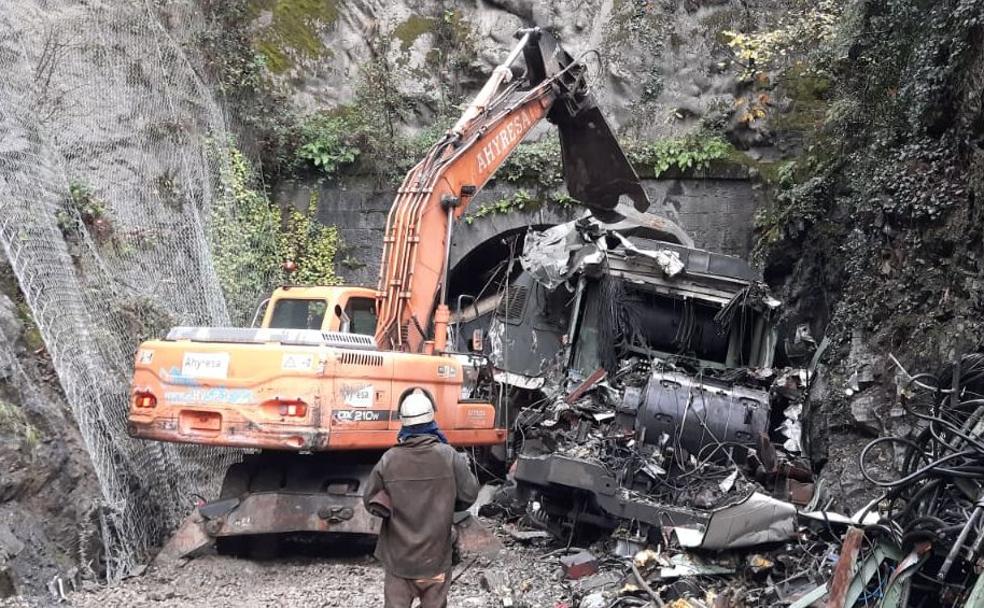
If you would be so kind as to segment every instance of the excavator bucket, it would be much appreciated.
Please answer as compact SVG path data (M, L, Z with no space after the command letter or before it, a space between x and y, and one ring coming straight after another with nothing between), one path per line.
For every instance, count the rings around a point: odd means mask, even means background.
M569 195L588 207L601 222L614 223L624 218L615 209L623 197L627 198L639 212L645 212L650 206L649 198L584 80L584 66L575 62L550 33L538 31L537 40L524 52L530 81L534 84L556 76L556 86L560 88L561 96L548 115L548 119L558 126L564 174Z
M558 122L565 179L569 195L588 206L595 217L606 223L615 223L624 217L614 210L623 196L628 198L639 212L644 212L650 207L650 201L638 178L598 107L596 106L581 111L569 121Z

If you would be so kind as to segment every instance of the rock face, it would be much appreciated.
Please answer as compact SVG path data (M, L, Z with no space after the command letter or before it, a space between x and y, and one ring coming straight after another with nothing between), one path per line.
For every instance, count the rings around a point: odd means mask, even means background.
M429 0L309 3L293 0L249 0L252 41L275 80L302 113L349 108L357 110L361 99L392 94L402 106L398 113L407 132L419 131L458 114L458 104L473 94L516 41L512 35L521 27L537 26L556 35L568 51L588 63L590 82L603 110L623 139L674 138L708 126L727 129L730 137L742 147L761 144L764 137L736 119L743 98L750 93L722 32L756 28L778 21L789 8L786 3L763 0L744 2L721 0L663 0L652 2L605 0L546 2L527 0L452 2ZM737 180L733 176L645 180L655 211L680 223L701 248L745 257L750 253L755 211L762 197L743 173ZM392 188L373 185L369 179L348 178L325 184L303 179L279 184L273 199L304 209L313 190L319 194L320 221L338 226L348 251L340 261L339 273L346 281L375 285L382 232L393 195ZM490 217L482 217L472 226L457 226L451 251L457 260L491 236ZM492 183L472 205L478 206L514 195L512 185ZM517 219L544 223L542 210L517 215ZM545 126L534 132L534 139L550 130ZM555 219L572 216L567 209Z
M3 292L12 287L9 268L0 264L0 472L0 598L14 594L46 594L48 582L61 578L69 585L81 575L79 560L84 555L93 559L89 567L99 571L101 556L98 535L96 519L99 491L88 456L75 423L52 375L50 360L43 351L35 353L28 349L25 337L31 330L32 321L22 319L11 297L18 297L17 291Z
M6 431L0 433L0 529L7 525L25 546L19 551L0 549L18 584L38 591L66 561L118 580L145 558L148 551L190 507L192 491L209 493L221 468L201 453L194 457L170 447L131 441L126 432L130 374L136 346L146 336L157 335L179 319L221 325L229 316L212 261L206 231L219 190L219 169L226 160L214 142L227 140L220 108L192 66L190 57L197 6L191 2L137 3L18 0L0 3L0 175L0 261L10 262L19 312L25 327L18 341L0 343L0 360L15 360L12 373L0 388ZM98 478L99 496L85 500L75 491ZM48 356L35 372L29 363L34 354ZM4 335L11 323L0 321Z
M984 193L984 28L980 20L984 7L980 0L948 0L927 5L926 10L879 1L851 3L852 28L844 28L840 45L829 51L834 64L827 67L834 93L815 146L795 160L796 167L808 168L782 189L772 207L783 215L779 222L763 222L766 231L779 237L767 252L766 278L784 289L791 322L809 325L813 336L828 336L823 383L814 387L809 408L816 417L812 446L816 463L827 463L824 476L843 488L839 497L845 509L857 509L872 492L859 476L858 455L876 435L904 437L909 430L900 420L899 391L909 374L933 373L967 353L980 351L984 330L980 321L984 292L981 282L981 197Z
M590 79L604 108L620 130L644 137L665 137L689 131L703 120L732 113L742 90L732 68L733 55L722 41L722 31L754 28L773 21L790 8L789 3L772 0L661 0L646 2L631 0L544 1L536 0L473 0L469 2L426 0L305 2L301 0L249 0L255 19L252 29L268 65L301 108L310 111L350 104L355 98L360 76L371 65L385 65L399 94L413 100L413 109L404 116L410 128L428 127L434 115L447 111L446 104L477 88L515 43L513 36L519 28L535 26L554 33L573 56L583 57L590 68Z

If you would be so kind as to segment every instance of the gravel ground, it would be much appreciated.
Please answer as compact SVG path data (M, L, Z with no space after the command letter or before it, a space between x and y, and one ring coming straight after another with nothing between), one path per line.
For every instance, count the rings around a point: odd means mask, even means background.
M304 607L340 607L365 608L382 606L382 567L366 554L355 556L287 557L258 561L209 554L178 566L151 567L141 576L130 578L113 587L101 587L88 584L86 590L69 594L68 606L82 608L147 607L155 608L205 606L217 608ZM451 588L449 607L477 608L503 605L493 593L483 588L482 579L489 575L504 574L523 604L531 608L554 608L558 601L570 604L571 592L562 578L560 566L555 558L541 557L553 547L528 547L512 545L495 558L465 558L455 569L456 574L469 566ZM34 608L54 605L49 598L19 598L0 603L3 608Z

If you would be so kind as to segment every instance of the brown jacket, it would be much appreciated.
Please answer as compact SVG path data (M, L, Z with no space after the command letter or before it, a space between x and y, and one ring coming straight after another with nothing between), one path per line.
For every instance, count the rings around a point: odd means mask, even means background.
M479 487L464 455L430 435L416 435L389 449L373 469L364 496L365 504L379 491L385 489L392 502L392 515L383 521L375 554L389 573L402 578L413 579L429 578L449 571L451 564L452 542L452 519L454 511L466 509L476 500Z

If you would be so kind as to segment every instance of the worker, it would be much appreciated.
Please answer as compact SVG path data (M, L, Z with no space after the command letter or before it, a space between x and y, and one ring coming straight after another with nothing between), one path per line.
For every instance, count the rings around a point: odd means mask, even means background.
M384 517L375 552L385 569L384 592L384 608L409 608L416 597L420 599L420 608L445 608L451 582L453 513L467 509L475 500L479 489L478 481L471 471L467 457L450 446L434 420L434 406L429 396L419 388L403 399L399 410L401 425L396 444L387 451L372 471L363 500L369 510Z

